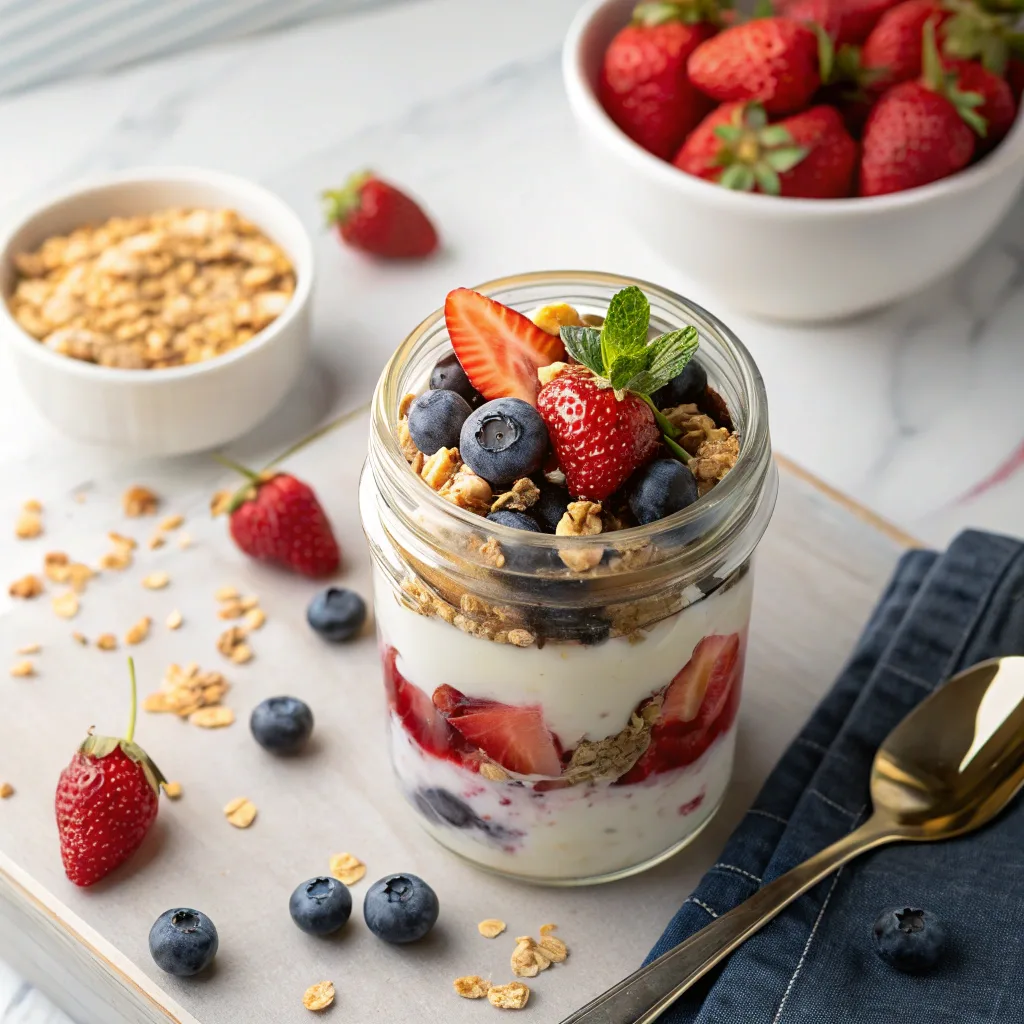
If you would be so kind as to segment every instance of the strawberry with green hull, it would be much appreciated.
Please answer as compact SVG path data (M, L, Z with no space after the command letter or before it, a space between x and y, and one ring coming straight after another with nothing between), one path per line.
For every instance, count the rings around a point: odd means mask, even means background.
M984 120L986 127L985 134L976 140L978 154L989 152L1007 135L1015 119L1017 108L1010 86L1007 81L977 62L973 61L947 59L943 63L946 70L955 76L955 87L962 93L973 93L982 97L982 103L975 108L978 115Z
M891 86L918 78L922 71L923 33L925 24L932 20L938 29L951 15L935 0L906 0L885 13L866 40L861 52L861 67L875 76L869 89L878 96Z
M325 191L323 195L327 223L336 228L341 238L346 244L376 256L388 259L418 259L427 257L437 249L439 242L437 232L431 221L416 202L400 190L368 171L351 176L342 189Z
M612 120L632 139L653 154L667 160L671 158L685 137L711 108L711 103L689 80L685 63L697 46L716 33L720 20L717 4L712 0L690 0L686 2L649 2L636 5L631 23L616 35L606 50L599 80L599 99Z
M488 401L506 397L517 398L536 406L539 383L536 370L565 358L565 348L559 337L545 332L526 316L480 293L467 288L457 288L447 295L445 305L445 321L451 343L461 366L473 387Z
M673 163L683 171L739 191L757 191L771 195L823 199L851 196L857 159L857 145L847 131L840 115L833 107L820 105L770 125L763 107L756 103L724 104L707 118L687 140Z
M128 730L124 738L89 735L60 776L55 794L55 809L63 863L68 880L81 887L93 885L128 860L137 850L157 817L160 787L165 778L143 749L134 742L137 702L137 693L134 664L129 658L132 704Z
M561 327L561 335L568 353L579 365L570 367L541 388L536 405L545 423L569 490L574 496L600 502L618 490L634 471L654 457L663 442L685 462L690 457L674 442L677 432L655 407L649 396L680 374L696 351L699 342L695 327L687 327L647 341L651 305L639 287L631 286L613 296L602 327Z
M865 40L884 13L895 5L900 0L794 0L780 6L779 13L794 21L820 25L830 37L835 45L860 44Z
M785 115L806 108L827 73L832 51L831 43L823 32L779 16L753 20L730 28L698 46L686 64L690 80L705 94L722 103L759 100L770 115Z
M885 93L872 110L864 130L860 171L860 196L887 194L922 186L955 173L968 165L976 151L976 135L985 136L986 126L977 109L985 102L980 94L963 92L956 86L956 76L942 69L935 39L935 25L929 21L924 28L924 73L921 80L901 83Z

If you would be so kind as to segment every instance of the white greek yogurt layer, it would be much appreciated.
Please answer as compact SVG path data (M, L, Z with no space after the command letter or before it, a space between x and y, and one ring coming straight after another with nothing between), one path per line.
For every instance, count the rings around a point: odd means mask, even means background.
M397 669L404 678L430 695L444 683L471 697L516 705L541 704L546 723L567 751L584 739L596 740L617 734L628 724L631 712L644 700L665 687L686 664L703 636L743 633L749 622L753 577L749 571L731 585L700 600L646 631L644 640L634 643L623 637L592 645L550 642L541 647L520 648L469 635L436 617L421 616L398 601L389 583L375 569L375 612L382 641L398 651Z
M474 772L424 753L394 717L390 724L393 763L401 785L412 802L431 789L444 791L466 804L476 820L457 826L424 816L420 821L443 846L475 863L511 875L539 881L582 881L643 867L693 837L715 812L723 797L731 775L736 732L735 722L694 764L622 788L605 783L585 784L540 793L527 786L490 783Z

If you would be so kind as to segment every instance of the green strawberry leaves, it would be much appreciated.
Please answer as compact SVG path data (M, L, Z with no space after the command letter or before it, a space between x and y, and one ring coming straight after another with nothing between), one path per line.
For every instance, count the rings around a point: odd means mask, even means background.
M963 120L981 137L985 137L988 129L988 122L976 109L984 104L984 99L979 93L963 91L958 87L956 74L948 71L943 67L936 40L936 20L932 18L925 23L923 30L922 73L922 81L925 86L948 99L953 105Z
M601 329L582 327L561 327L560 335L568 353L571 357L591 370L617 392L630 391L642 396L648 396L678 375L696 352L699 343L697 331L692 326L668 333L649 341L650 303L640 288L631 285L616 294L611 301Z
M783 125L770 125L762 104L751 102L737 109L733 122L717 126L713 131L722 144L715 162L724 168L718 184L730 189L740 191L758 191L770 195L780 195L782 188L781 175L792 169L808 155L810 149L796 145L789 130Z

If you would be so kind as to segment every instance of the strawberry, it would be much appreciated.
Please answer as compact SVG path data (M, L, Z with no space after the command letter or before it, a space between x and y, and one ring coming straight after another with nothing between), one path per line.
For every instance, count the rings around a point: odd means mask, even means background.
M711 103L690 82L686 70L687 60L696 47L716 32L717 9L713 2L666 3L640 3L634 10L633 21L615 36L606 50L598 84L601 103L614 122L635 142L662 159L670 159L685 137L709 110Z
M134 742L137 702L137 693L134 664L129 658L132 704L128 730L125 739L89 734L60 775L55 795L55 809L63 863L68 880L83 888L94 884L125 862L136 852L157 817L160 786L166 779L141 747Z
M434 252L438 245L438 235L432 223L417 203L393 185L383 181L371 172L363 172L350 177L343 188L324 192L326 218L329 225L334 225L343 241L356 248L380 257L395 259L423 258Z
M538 409L547 427L570 493L575 496L600 501L611 495L642 465L654 456L659 446L660 434L653 412L641 397L628 393L620 397L586 367L576 367L560 375L542 389L538 398Z
M388 646L382 653L385 687L388 698L389 707L415 742L426 752L440 758L461 763L463 759L460 752L467 748L460 736L447 722L435 707L429 695L403 677L397 668L397 649Z
M842 198L850 195L857 158L857 146L846 130L840 115L833 107L820 105L769 126L764 108L756 103L723 104L693 132L677 155L674 164L686 172L740 191L759 191L773 195L812 198Z
M565 358L565 348L559 337L545 332L526 316L478 292L459 287L448 294L445 304L445 320L452 346L465 373L474 387L488 400L504 397L516 397L535 406L539 385L537 369Z
M956 86L962 93L972 93L981 96L983 101L977 108L977 113L986 121L986 133L976 141L978 154L990 151L1006 136L1013 124L1016 114L1016 103L1010 86L1007 81L987 69L979 62L962 60L945 60L944 67L955 75Z
M743 663L743 644L738 633L727 636L715 635L704 637L698 644L689 661L674 678L665 691L660 713L652 728L650 745L630 771L618 780L617 785L629 785L649 777L694 763L733 722L738 709Z
M941 8L937 0L906 0L883 14L865 42L861 54L861 66L876 76L871 86L876 95L893 85L918 78L922 70L922 34L926 22L933 18L937 27L949 17L949 13Z
M230 533L237 546L247 555L313 578L321 578L333 574L340 566L340 551L328 519L311 486L288 474L268 471L258 474L227 460L220 460L243 474L248 480L225 504L230 517ZM215 513L221 509L215 498Z
M925 24L923 52L924 75L920 80L901 83L886 92L871 111L864 130L860 171L860 196L880 195L918 187L951 175L969 164L976 149L975 132L983 136L987 126L976 110L984 101L978 93L963 93L955 86L955 76L943 71L935 40L935 24L930 21Z
M794 0L781 6L781 12L786 17L795 21L820 25L830 37L836 46L862 43L870 33L881 16L901 0Z
M540 775L552 778L560 775L562 766L558 746L544 720L542 708L535 705L508 705L496 701L470 698L446 684L434 690L433 704L467 742L482 751L489 758L507 770L522 775Z
M688 60L687 68L690 79L700 90L719 102L760 100L770 115L793 113L807 106L823 77L819 65L828 43L813 29L782 17L770 17L751 21L729 28L698 46Z

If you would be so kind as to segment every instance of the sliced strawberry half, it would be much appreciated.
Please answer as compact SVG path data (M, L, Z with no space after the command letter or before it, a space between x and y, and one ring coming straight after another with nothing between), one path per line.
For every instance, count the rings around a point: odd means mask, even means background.
M403 677L397 668L397 650L391 646L383 650L384 679L389 706L411 737L424 751L437 757L461 763L466 746L461 737L437 710L426 693Z
M474 387L488 400L504 397L518 398L534 405L539 388L537 369L566 358L565 348L559 337L548 334L522 314L478 292L464 287L449 292L445 304L445 319L451 343L462 367Z
M522 706L469 698L454 688L444 685L436 689L433 695L433 704L467 742L480 749L491 759L509 771L525 775L559 776L561 772L560 754L556 742L544 720L542 709L536 705Z

